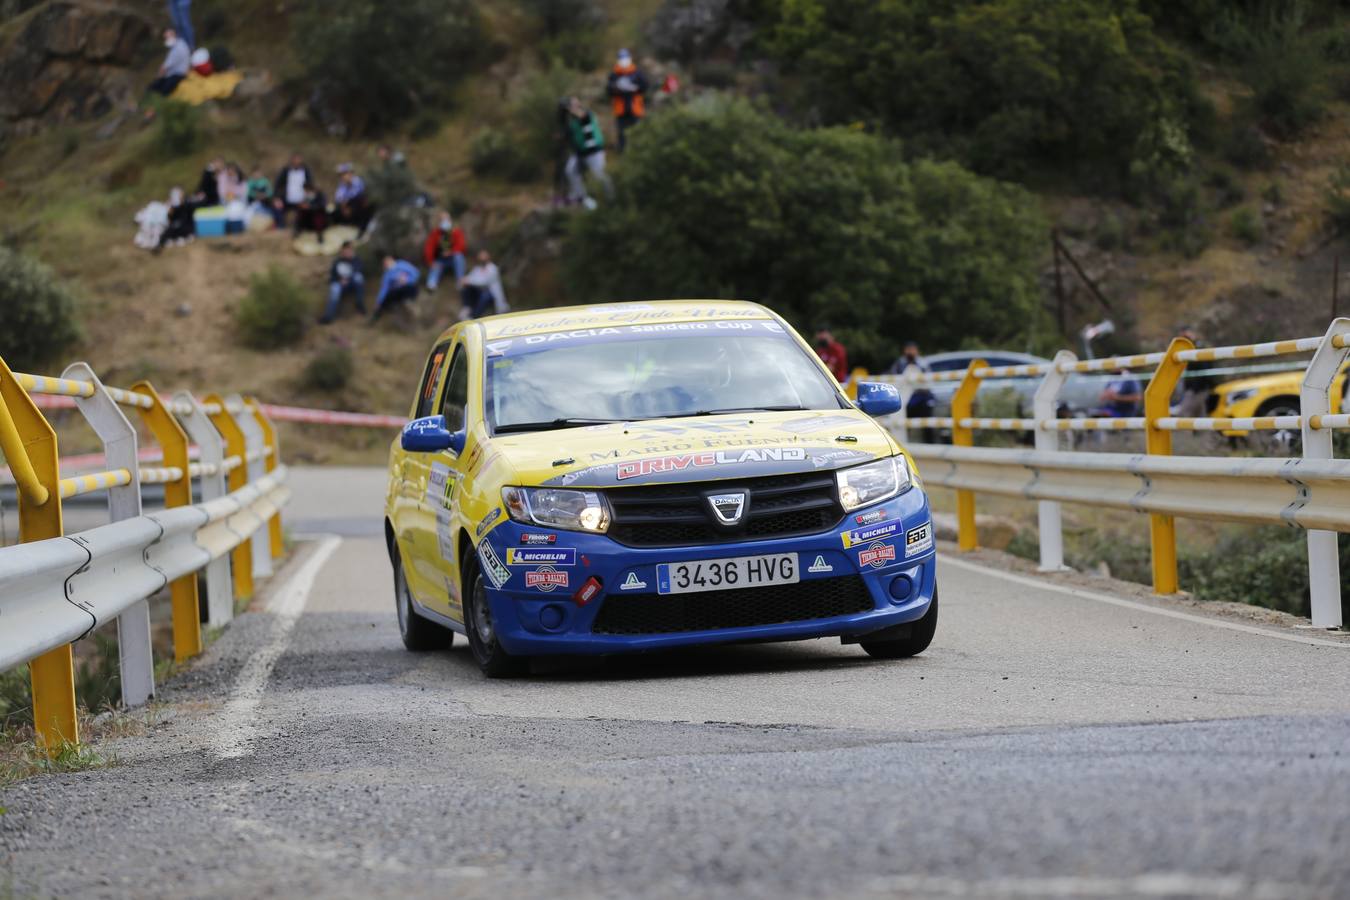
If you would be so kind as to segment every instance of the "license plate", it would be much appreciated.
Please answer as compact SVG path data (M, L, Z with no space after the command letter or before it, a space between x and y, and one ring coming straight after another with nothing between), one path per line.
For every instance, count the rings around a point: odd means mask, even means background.
M708 560L703 560L657 565L658 594L686 593L796 583L800 580L797 554L789 553Z

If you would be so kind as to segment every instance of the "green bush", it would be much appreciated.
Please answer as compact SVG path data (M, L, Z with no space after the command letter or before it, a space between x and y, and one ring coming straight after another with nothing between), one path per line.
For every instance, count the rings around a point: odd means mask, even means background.
M483 59L484 35L481 14L474 0L400 0L394 4L372 0L305 0L298 20L291 30L294 53L308 81L334 103L346 124L356 133L374 132L389 127L427 107L437 108L449 105L454 85Z
M303 387L324 392L334 392L342 390L348 385L355 368L353 354L345 347L334 345L325 348L311 358L304 371L302 378Z
M1350 164L1342 164L1333 174L1328 185L1326 196L1326 204L1329 215L1338 232L1343 233L1350 231Z
M260 350L274 349L295 344L303 335L312 312L312 302L298 281L285 269L273 263L266 272L252 276L249 290L236 308L235 317L242 343L249 347Z
M872 134L844 128L801 130L744 100L707 96L651 119L645 139L630 150L616 179L617 196L600 214L576 217L563 250L565 284L575 302L682 297L737 297L765 302L805 329L827 320L858 362L873 368L890 365L906 339L917 338L936 350L978 340L993 345L1022 339L1038 320L1038 267L1048 246L1047 226L1033 198L1020 188L976 176L953 162L904 162L896 144Z
M183 102L168 100L159 104L157 113L156 144L162 154L169 158L181 157L195 152L201 144L200 113L198 108Z
M1249 207L1239 207L1232 215L1229 221L1229 231L1231 236L1249 246L1259 243L1264 238L1264 223L1260 214Z
M1286 3L1262 5L1257 10L1229 9L1215 19L1208 32L1212 40L1237 64L1241 77L1251 91L1250 108L1266 129L1281 137L1293 137L1321 118L1326 106L1327 43L1325 38L1311 27L1313 5L1299 0Z
M58 361L58 357L80 339L75 302L71 294L48 267L0 244L0 355L13 369L32 371Z
M470 145L470 159L472 171L478 176L501 176L513 181L528 182L536 175L543 161L543 157L531 155L522 148L521 143L506 132L489 127L480 130L473 138Z

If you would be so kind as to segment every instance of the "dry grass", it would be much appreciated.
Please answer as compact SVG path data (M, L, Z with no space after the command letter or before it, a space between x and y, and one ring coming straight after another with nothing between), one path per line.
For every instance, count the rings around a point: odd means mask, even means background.
M78 713L81 742L77 744L64 743L55 754L49 754L37 744L35 734L31 727L14 728L0 733L0 787L38 775L55 774L105 768L120 764L117 755L106 747L107 743L116 739L143 735L159 721L160 710L153 705L134 711L107 711L94 716L82 708Z

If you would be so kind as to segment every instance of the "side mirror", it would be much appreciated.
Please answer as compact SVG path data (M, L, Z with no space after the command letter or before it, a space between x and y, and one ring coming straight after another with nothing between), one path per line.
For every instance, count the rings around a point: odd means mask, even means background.
M876 382L858 382L856 405L862 412L875 417L890 415L900 412L902 406L899 390L892 384Z
M404 426L401 436L401 446L407 452L437 452L449 449L458 455L463 451L467 438L466 431L462 429L455 432L447 431L444 415L434 415L412 420Z

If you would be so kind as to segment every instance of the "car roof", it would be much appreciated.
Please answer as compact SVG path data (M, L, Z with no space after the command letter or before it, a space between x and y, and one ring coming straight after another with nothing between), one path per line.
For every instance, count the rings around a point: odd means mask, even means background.
M629 325L681 322L778 318L773 312L757 303L732 300L669 300L611 303L529 310L477 319L486 339L597 327L617 327Z

